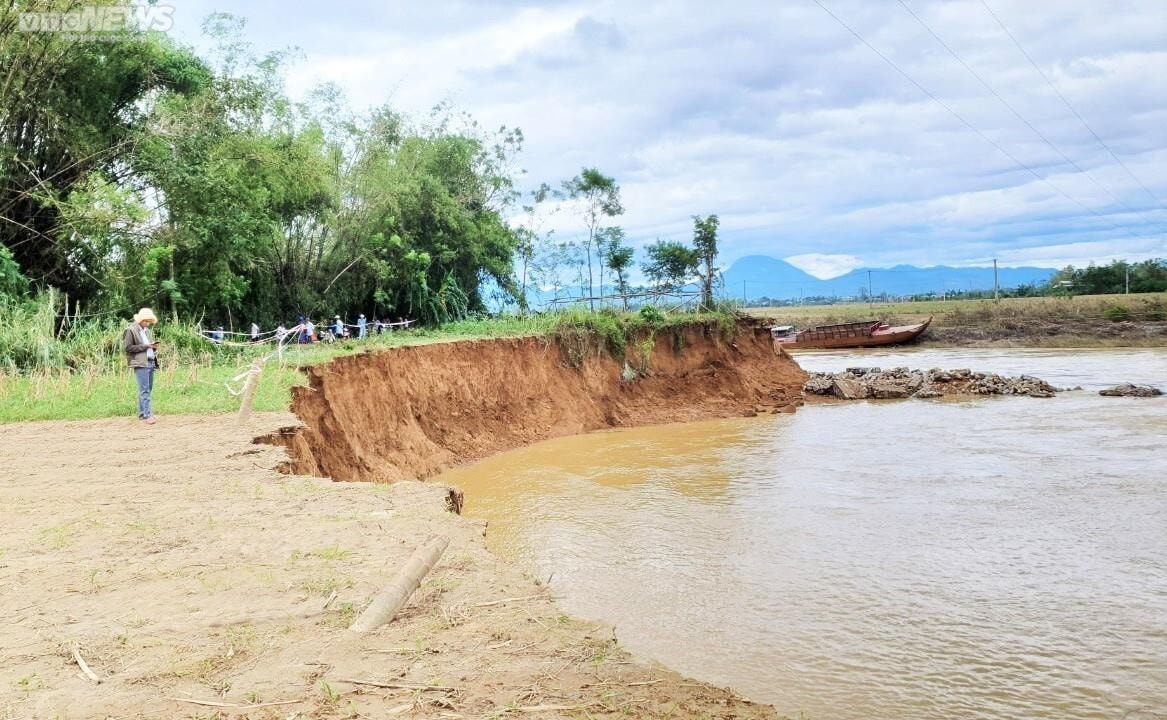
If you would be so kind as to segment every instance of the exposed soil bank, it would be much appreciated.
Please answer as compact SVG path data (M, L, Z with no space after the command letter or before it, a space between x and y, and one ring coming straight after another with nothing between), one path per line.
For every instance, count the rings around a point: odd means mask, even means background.
M594 338L525 338L472 341L409 347L337 359L325 365L306 368L310 386L294 390L292 410L304 424L264 439L288 447L292 472L348 480L391 481L432 476L444 469L546 439L612 427L646 425L793 409L807 376L792 359L773 350L768 331L743 321L729 337L716 324L694 324L629 343L627 361L620 361L597 347Z

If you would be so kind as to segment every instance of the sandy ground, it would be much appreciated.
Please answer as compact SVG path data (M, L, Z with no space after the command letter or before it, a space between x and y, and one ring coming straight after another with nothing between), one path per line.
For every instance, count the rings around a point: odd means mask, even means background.
M250 444L250 438L296 422L289 414L266 414L241 428L224 416L164 418L153 428L128 420L0 425L0 671L0 718L118 718L645 717L776 717L770 708L631 659L615 645L611 628L563 616L554 605L553 591L485 551L484 525L446 512L444 487L410 482L387 485L347 483L278 474L273 468L285 459L283 448ZM452 538L442 560L396 620L371 634L355 635L346 626L419 544L433 533ZM72 656L75 647L101 683L85 678ZM356 684L359 679L393 687Z

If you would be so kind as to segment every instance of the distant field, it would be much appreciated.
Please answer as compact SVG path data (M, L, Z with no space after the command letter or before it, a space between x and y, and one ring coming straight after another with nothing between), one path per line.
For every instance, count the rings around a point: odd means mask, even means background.
M1147 294L1080 296L1071 298L1055 297L1003 298L998 304L990 300L934 300L914 302L880 303L853 303L849 304L748 308L744 311L755 316L782 319L803 319L828 322L856 320L870 318L887 320L893 318L920 322L932 314L939 326L945 317L954 313L965 315L972 313L1002 315L1031 314L1047 317L1057 316L1067 319L1091 317L1103 318L1104 310L1120 305L1125 306L1136 315L1145 310L1167 305L1167 293L1145 293Z
M1167 293L1062 297L1006 298L997 303L990 300L938 300L913 302L782 307L744 309L745 313L801 328L819 325L878 318L892 324L918 323L933 315L934 321L924 341L953 344L1002 343L1032 346L1067 347L1099 345L1120 346L1167 346Z

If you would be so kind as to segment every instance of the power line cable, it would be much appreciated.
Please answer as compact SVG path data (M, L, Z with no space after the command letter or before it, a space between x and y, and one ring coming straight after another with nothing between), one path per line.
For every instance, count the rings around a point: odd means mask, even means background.
M1128 167L1094 130L1061 92L1029 54L996 14L985 1L981 0L981 3L1021 53L1059 98L1067 108L1128 175L1136 183L1142 188L1153 201L1162 207L1167 207Z
M1099 182L1090 172L1083 168L1056 145L1017 110L959 55L915 12L907 4L904 0L898 0L899 4L970 74L992 95L1039 138L1066 162L1089 179L1099 188L1125 209L1133 213L1137 212Z
M932 93L889 58L877 49L836 15L819 0L813 1L839 24L929 98L955 117L970 130L1020 167L1064 197L1117 231L1124 231L1136 238L1142 237L1129 229L1118 226L1096 211L1074 198L1045 178L974 126L955 110Z

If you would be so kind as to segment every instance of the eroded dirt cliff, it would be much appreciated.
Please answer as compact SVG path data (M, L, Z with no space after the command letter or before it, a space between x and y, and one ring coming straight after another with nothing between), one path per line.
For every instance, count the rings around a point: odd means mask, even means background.
M767 330L742 323L733 334L714 324L696 324L660 332L630 344L624 361L577 338L514 338L421 345L339 358L327 364L308 368L309 385L295 390L291 407L304 426L284 429L265 440L289 447L291 472L351 480L389 482L407 478L425 478L450 467L549 438L613 427L645 425L793 409L807 376L789 356L774 351Z

